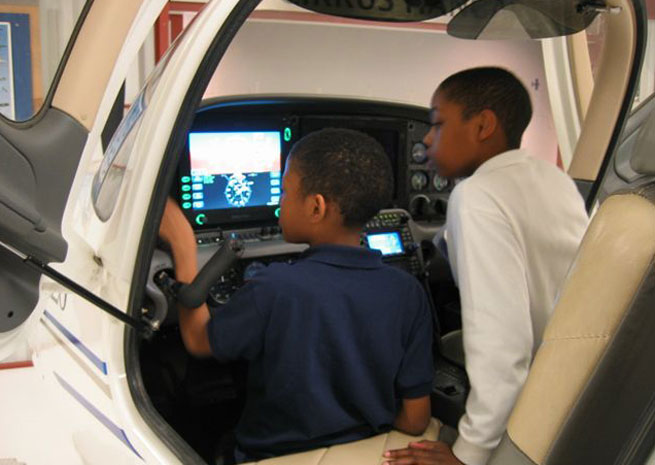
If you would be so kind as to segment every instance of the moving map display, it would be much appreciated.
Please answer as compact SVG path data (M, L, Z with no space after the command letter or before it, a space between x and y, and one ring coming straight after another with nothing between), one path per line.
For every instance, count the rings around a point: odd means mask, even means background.
M369 234L366 236L368 246L372 249L379 250L384 256L391 255L395 255L404 253L404 249L400 235L397 231L381 233Z
M274 206L279 204L281 189L281 137L279 131L235 131L233 132L193 132L189 134L190 175L182 178L182 208L196 210L215 210L239 208L255 206Z

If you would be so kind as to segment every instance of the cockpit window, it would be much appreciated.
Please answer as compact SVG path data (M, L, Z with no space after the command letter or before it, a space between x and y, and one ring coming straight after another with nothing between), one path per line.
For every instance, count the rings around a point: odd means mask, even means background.
M97 215L102 221L106 221L114 210L133 144L141 122L141 116L146 106L145 97L145 92L142 91L133 104L111 139L100 167L93 180L92 192L93 204Z
M601 3L583 2L574 2L558 0L478 0L465 7L448 23L448 33L456 37L470 39L498 39L527 38L538 39L568 35L584 30L605 7Z
M108 220L113 212L117 203L119 194L138 132L144 112L167 64L184 36L184 31L166 52L148 78L145 84L111 138L109 144L106 149L100 166L93 179L91 192L94 208L98 218L104 222Z

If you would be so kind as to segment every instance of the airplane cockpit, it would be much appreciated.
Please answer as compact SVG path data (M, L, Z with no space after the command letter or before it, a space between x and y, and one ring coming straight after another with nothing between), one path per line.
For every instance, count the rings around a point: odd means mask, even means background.
M278 220L283 174L292 146L306 135L325 128L349 128L366 134L379 142L393 170L393 199L362 228L359 246L379 251L383 261L413 278L427 293L432 314L434 375L430 396L432 417L455 429L464 412L470 386L463 357L459 295L439 238L447 217L449 200L461 179L445 179L428 157L423 139L430 129L429 107L435 87L448 76L470 67L495 66L509 70L524 84L532 104L532 118L520 144L528 153L562 169L575 181L591 217L618 191L651 184L654 170L632 162L634 152L648 155L655 126L655 82L653 78L655 6L644 0L575 1L571 0L230 0L189 2L94 0L85 3L60 67L47 65L54 77L50 94L38 98L33 117L0 118L0 211L0 294L8 304L0 316L0 358L22 344L30 348L44 391L57 393L42 412L55 419L66 463L148 463L201 463L226 465L235 445L234 431L248 396L248 364L244 361L221 362L188 354L179 331L178 307L194 308L205 302L214 313L269 264L297 262L309 245L285 242ZM530 421L506 430L493 465L521 456L519 463L552 463L564 463L580 442L579 463L602 463L586 457L602 454L626 465L647 452L653 463L653 379L644 368L610 371L599 397L576 398L551 409L551 397L576 397L595 369L578 368L600 354L617 327L603 322L626 310L592 313L614 298L614 281L628 302L641 280L615 277L634 267L624 245L648 240L647 226L636 228L644 214L636 197L613 208L631 217L624 229L639 229L641 236L609 235L602 244L586 249L587 267L569 285L564 311L580 320L559 322L564 342L582 339L574 324L600 322L593 353L572 344L546 361L547 369L526 376L550 383L521 408ZM167 199L176 201L192 228L197 247L198 277L189 285L177 281L171 248L157 235ZM408 438L398 442L380 440L363 462L356 448L338 450L332 462L319 459L303 463L379 463L387 445L406 446ZM618 353L652 367L652 354L627 342ZM645 348L653 322L636 318L626 337L638 335ZM596 262L613 245L614 262ZM530 415L536 405L560 414L552 421L550 411ZM652 301L652 285L642 300L643 311ZM624 216L615 214L606 224L619 224ZM373 171L359 181L364 185L377 175ZM576 403L590 408L570 415ZM570 381L580 384L565 396ZM626 389L638 386L641 398ZM15 45L29 38L15 35ZM562 361L575 366L560 371Z
M458 299L446 261L435 249L432 239L445 220L448 196L455 184L439 176L426 154L422 140L429 128L427 109L418 106L355 99L299 96L259 96L255 98L218 98L206 100L197 111L178 165L171 195L179 204L193 228L197 242L199 267L207 266L229 241L239 241L238 250L205 285L202 293L213 312L246 282L272 262L296 260L308 245L285 243L278 224L281 177L288 154L295 141L314 131L331 127L354 129L370 135L382 145L393 169L394 188L392 201L364 226L360 245L381 251L383 261L414 276L431 296L436 336L459 328ZM217 437L225 437L234 426L245 393L243 383L245 367L243 363L221 364L212 360L196 360L186 354L179 335L176 302L173 298L174 277L173 264L164 244L160 244L151 263L146 290L152 317L163 321L160 333L151 341L144 343L141 353L145 385L155 406L172 427L211 461ZM467 385L466 375L462 365L439 358L438 374L435 378L435 416L448 419L453 426L463 411ZM218 412L233 411L231 419L198 429L196 421L189 421L190 411L203 415L214 409Z
M309 89L303 80L321 79L311 69L321 63L299 49L302 42L312 42L305 23L287 24L288 42L276 42L272 25L258 17L256 9L243 29L243 42L252 48L256 37L269 37L271 57L246 56L239 34L232 46L239 54L239 61L226 54L215 74L224 73L216 97L208 90L178 144L169 195L178 203L194 230L203 288L190 307L206 301L213 312L259 271L274 262L296 260L308 245L285 243L278 222L281 179L288 153L295 142L313 131L331 127L355 129L373 137L381 144L393 168L394 189L392 202L367 223L361 235L361 246L381 251L384 262L404 270L418 280L430 296L433 313L435 341L435 374L432 395L432 415L454 428L464 411L469 386L461 354L461 338L443 348L441 336L460 330L459 297L446 261L432 241L445 222L449 196L457 181L442 178L426 154L423 138L430 128L427 105L437 76L446 75L447 63L464 49L472 55L458 60L474 66L485 63L484 54L502 55L501 64L519 70L530 89L536 114L523 142L538 155L556 164L568 149L557 142L558 132L553 116L555 101L542 87L549 79L532 41L477 43L475 48L452 49L442 43L440 60L424 64L426 71L413 75L417 89L403 93L404 84L395 81L368 93L364 89L375 86L374 58L361 58L390 43L380 35L378 46L361 41L354 47L356 59L347 63L352 79L332 90L329 83L319 82ZM244 404L248 366L243 362L220 363L211 359L198 359L186 353L176 319L180 285L175 282L172 259L165 244L158 242L150 261L142 302L146 318L161 323L154 337L139 341L137 351L144 395L164 421L163 432L170 428L209 464L221 459L234 448L232 433ZM481 37L505 30L501 21L477 28L481 16L495 16L480 9L489 2L477 2L450 21L448 28L463 37ZM548 34L529 22L528 33L534 38L586 28L600 11L589 9L576 17L580 24L561 23ZM354 34L357 28L346 30L324 26L313 42L326 44L325 60L344 49L337 36ZM265 67L275 60L286 61L288 81L266 87L265 78L278 79ZM244 75L257 76L255 89L238 86ZM386 91L401 86L396 98L384 99ZM396 41L412 40L411 33L397 33ZM294 63L287 49L292 47L300 57ZM424 58L422 53L413 53L408 60ZM366 30L371 37L381 31ZM349 86L356 88L349 96Z

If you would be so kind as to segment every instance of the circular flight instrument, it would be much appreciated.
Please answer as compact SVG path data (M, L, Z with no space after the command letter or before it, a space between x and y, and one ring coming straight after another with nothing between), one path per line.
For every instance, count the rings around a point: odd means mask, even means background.
M411 157L414 163L420 164L425 162L427 160L426 147L422 142L418 142L414 144L411 153Z
M425 172L421 171L416 171L411 175L410 182L411 187L415 191L419 191L425 189L429 181L428 176Z
M225 189L225 195L229 204L235 207L243 207L248 203L252 194L252 181L248 181L246 177L242 174L238 173L230 176Z
M413 218L423 218L428 214L429 210L429 205L430 201L428 197L424 195L420 194L412 198L409 204L409 211Z
M448 179L442 177L436 174L435 173L433 180L433 185L435 189L439 192L443 191L444 190L449 186L449 182Z

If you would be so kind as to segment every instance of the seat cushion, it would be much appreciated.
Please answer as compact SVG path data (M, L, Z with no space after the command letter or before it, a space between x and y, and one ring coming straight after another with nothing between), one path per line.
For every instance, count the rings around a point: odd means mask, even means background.
M417 436L411 436L397 431L393 431L362 440L285 456L278 457L257 462L251 462L245 465L253 465L257 464L264 465L377 465L385 461L381 454L390 449L396 449L404 447L410 442L426 439L431 440L437 440L441 426L440 422L433 418L423 435Z

